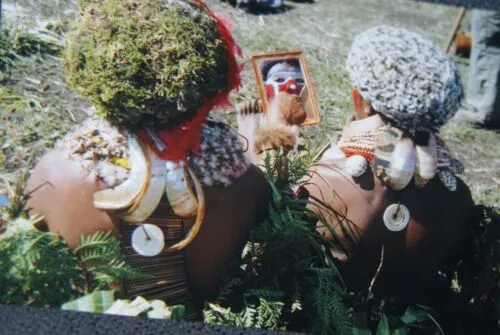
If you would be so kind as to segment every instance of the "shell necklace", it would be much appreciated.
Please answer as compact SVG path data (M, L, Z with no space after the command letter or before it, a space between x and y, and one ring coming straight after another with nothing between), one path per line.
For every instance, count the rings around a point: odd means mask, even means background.
M347 160L345 166L346 172L354 178L359 177L364 174L369 165L371 165L375 175L388 187L396 191L404 189L413 179L415 187L422 187L438 173L441 182L449 191L455 191L457 187L457 180L451 171L458 173L464 172L458 161L452 160L449 151L444 142L434 134L430 134L427 146L415 145L414 141L397 128L389 127L378 114L364 119L350 122L344 129L337 145ZM409 210L404 204L390 204L384 211L383 220L387 229L394 232L402 231L406 228L411 218Z

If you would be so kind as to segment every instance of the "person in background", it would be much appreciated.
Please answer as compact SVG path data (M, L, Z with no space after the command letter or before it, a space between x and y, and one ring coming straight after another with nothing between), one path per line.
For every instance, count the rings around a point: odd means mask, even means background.
M471 24L472 22L472 48L470 60L469 79L467 97L467 101L469 106L468 110L463 109L456 115L455 120L459 122L462 121L470 122L477 126L492 129L500 129L500 10L484 10L474 9L472 13Z

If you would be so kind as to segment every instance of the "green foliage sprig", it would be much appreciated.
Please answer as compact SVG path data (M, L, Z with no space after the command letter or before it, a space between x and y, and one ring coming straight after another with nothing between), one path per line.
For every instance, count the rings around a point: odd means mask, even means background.
M63 240L56 235L39 231L28 226L28 229L7 233L0 237L0 296L0 303L7 304L15 304L42 307L57 307L66 301L84 293L88 287L82 270L79 266L76 258ZM19 219L10 223L13 225L30 224L29 222L18 222L24 219Z
M40 218L27 218L19 216L24 212L25 196L18 199L14 196L11 200L10 205L4 209L1 217L6 219L0 232L0 296L0 303L7 304L16 304L40 307L60 307L61 304L98 289L110 288L114 284L124 280L138 278L143 276L140 272L126 265L120 252L119 241L109 232L98 232L86 237L81 237L79 247L73 251L59 235L39 230L35 227ZM23 195L22 190L14 193ZM24 181L19 181L18 185L23 185Z
M82 268L87 275L87 278L91 278L90 286L94 289L104 289L113 284L125 279L136 279L145 276L142 273L127 265L123 259L121 252L119 240L113 236L111 232L97 232L91 235L85 236L81 236L79 240L79 246L73 252L80 263Z
M286 330L281 321L282 311L284 304L281 302L272 302L260 297L257 305L247 305L239 313L232 312L230 308L222 308L221 306L214 304L208 304L208 307L204 311L204 322L211 324L230 324L239 327L246 327L261 328L271 330Z
M18 59L36 54L40 54L44 53L49 54L58 54L62 51L60 46L43 40L32 34L20 31L14 31L6 29L0 31L0 72L7 73Z
M109 288L113 284L125 279L132 279L143 275L126 265L119 254L118 240L109 233L98 232L86 238L81 238L79 250L74 253L60 236L49 232L43 232L32 227L30 222L13 221L11 225L25 224L28 228L24 229L10 228L16 230L11 233L6 232L0 239L0 293L0 303L25 305L41 307L57 307L66 302L97 289Z
M278 150L278 155L271 159L268 155L265 159L268 181L273 193L273 201L270 206L268 219L253 228L250 239L243 251L242 256L228 271L226 283L217 300L217 304L208 305L205 311L205 322L260 327L276 330L285 328L290 331L310 331L320 334L352 334L351 314L344 302L347 292L339 272L335 266L334 258L330 251L331 246L316 230L313 222L323 219L305 208L306 202L294 198L288 185L298 183L299 179L305 175L307 168L302 161L293 156L284 156L282 150ZM277 320L266 323L261 320ZM311 215L314 219L309 221Z

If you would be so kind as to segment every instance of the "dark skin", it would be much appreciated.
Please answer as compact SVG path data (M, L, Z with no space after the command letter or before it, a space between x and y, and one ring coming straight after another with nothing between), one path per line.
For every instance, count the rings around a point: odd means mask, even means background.
M313 177L304 185L313 199L327 206L327 210L320 210L317 206L309 205L311 209L324 214L330 226L345 243L350 252L334 251L341 262L342 273L352 289L366 291L381 262L382 247L384 247L384 260L374 286L374 292L382 296L386 295L397 297L402 302L416 302L426 292L440 266L457 251L466 234L472 211L473 203L470 192L466 185L459 179L457 191L452 192L445 188L436 176L424 188L416 188L411 185L400 191L394 191L386 188L370 170L360 177L354 178L346 174L343 170L346 158L331 160L322 160L312 169ZM409 209L411 219L406 229L399 232L392 232L385 228L382 218L385 209L388 205L399 202ZM354 90L353 99L355 112L354 119L360 120L374 114L373 108ZM318 231L324 234L327 239L332 239L332 234L324 227L318 227Z
M231 258L239 256L251 227L265 217L270 194L267 182L262 172L256 166L251 166L247 172L228 187L204 187L206 206L205 220L198 235L185 250L186 262L186 272L192 294L199 308L205 300L214 298L217 293L224 267ZM45 155L36 166L28 182L27 190L30 190L43 183L49 181L53 187L44 187L33 193L28 205L32 212L44 215L49 231L60 233L72 248L76 247L80 234L89 234L99 231L112 231L117 234L116 217L93 206L93 193L107 187L102 182L89 180L77 162L70 160L68 153L60 150L53 150ZM194 221L194 218L186 220L184 231L188 231Z

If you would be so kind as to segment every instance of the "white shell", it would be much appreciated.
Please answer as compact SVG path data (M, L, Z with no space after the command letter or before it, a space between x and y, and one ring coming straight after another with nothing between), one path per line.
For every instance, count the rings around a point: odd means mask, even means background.
M167 172L165 190L167 198L175 214L181 217L188 217L194 215L198 207L198 201L195 194L192 191L188 183L187 178L190 177L184 164L176 164L171 162L167 162L166 165Z
M139 200L140 202L136 208L122 216L123 219L128 222L141 222L147 219L155 210L160 202L164 192L167 180L167 172L164 161L157 157L155 153L149 148L148 153L151 162L150 167L151 171L150 174L151 176L144 194Z
M190 230L184 238L183 240L168 248L167 251L170 252L177 252L185 248L195 239L199 232L201 228L204 221L205 213L205 199L203 190L201 184L193 172L189 168L187 171L192 179L195 189L197 196L197 212L196 219Z
M131 243L134 250L140 255L150 257L155 256L161 253L165 246L165 240L164 235L162 231L158 226L151 224L146 224L139 225L133 232L131 238Z
M346 173L353 177L359 177L365 173L367 169L368 163L366 159L363 156L359 155L355 155L348 158L345 165L345 169Z
M416 146L416 157L415 180L415 185L418 187L422 187L430 180L434 177L437 171L437 146L435 137L431 133L429 140L428 146Z
M387 183L390 188L397 191L406 187L411 180L415 171L416 161L416 150L412 140L409 138L401 138L396 144L394 150L391 155L390 162L389 179Z
M451 192L456 191L457 187L457 179L455 175L449 171L445 170L439 172L439 178L441 182L448 190L453 191Z
M131 170L128 178L126 181L114 188L105 189L94 193L93 198L95 207L106 210L117 210L126 208L130 206L145 187L145 186L149 179L148 161L137 138L130 134L128 138L129 152L129 161L131 165Z
M408 224L410 219L410 215L409 211L407 207L401 204L393 204L388 206L384 212L383 216L383 220L385 225L388 230L396 232L402 230L406 228Z

